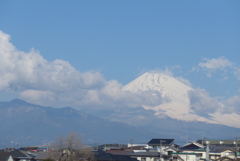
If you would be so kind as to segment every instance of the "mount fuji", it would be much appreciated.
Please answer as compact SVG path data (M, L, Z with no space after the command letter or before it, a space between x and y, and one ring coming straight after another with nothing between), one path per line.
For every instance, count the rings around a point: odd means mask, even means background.
M147 72L134 80L125 86L124 85L123 90L133 92L131 93L136 93L144 91L151 91L154 93L159 92L161 97L163 101L161 104L154 106L141 106L147 110L151 110L155 111L154 115L159 118L164 117L168 117L179 120L184 121L193 121L209 123L214 124L219 124L226 125L232 127L240 128L240 114L236 112L234 113L230 113L226 114L218 112L210 113L206 113L207 118L200 115L199 116L197 111L194 111L191 107L189 92L195 90L187 85L172 77L165 74L159 73L149 73ZM218 104L221 105L221 103Z
M232 113L222 113L218 111L211 113L203 111L199 112L194 109L189 96L189 93L196 90L173 77L160 73L145 73L128 84L123 87L122 90L136 95L140 95L145 92L150 93L150 97L149 97L143 101L151 100L151 97L157 98L161 101L154 99L157 103L148 105L144 104L135 108L123 107L108 109L85 109L84 112L112 121L124 123L132 126L144 128L153 132L159 133L159 137L170 137L179 140L182 144L187 138L191 137L192 141L204 137L215 139L225 139L234 138L240 134L240 116L238 112Z

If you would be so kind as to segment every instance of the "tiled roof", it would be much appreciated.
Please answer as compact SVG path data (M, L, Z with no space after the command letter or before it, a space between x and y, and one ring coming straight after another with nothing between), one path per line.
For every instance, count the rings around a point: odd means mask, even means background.
M130 157L131 156L121 155L115 155L108 153L101 152L97 152L96 154L95 152L95 157L96 161L137 161L137 160Z
M132 151L118 150L107 150L106 153L108 153L116 155L128 155L134 152Z
M27 155L26 155L22 152L19 150L15 150L11 152L11 154L13 157L14 158L23 157L27 157Z
M33 157L29 155L25 152L20 150L15 150L11 152L10 152L13 158L33 158Z
M222 152L226 150L228 150L235 151L236 149L232 147L222 146L216 146L212 145L214 146L209 146L210 152Z

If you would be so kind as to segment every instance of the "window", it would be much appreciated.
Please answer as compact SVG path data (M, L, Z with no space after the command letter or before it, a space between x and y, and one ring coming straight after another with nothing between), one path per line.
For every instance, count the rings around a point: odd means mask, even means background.
M159 161L159 158L154 158L154 161Z
M202 157L202 153L195 153L199 155L198 156Z
M141 158L141 161L146 161L146 158Z
M226 152L226 155L233 156L235 154L232 152Z

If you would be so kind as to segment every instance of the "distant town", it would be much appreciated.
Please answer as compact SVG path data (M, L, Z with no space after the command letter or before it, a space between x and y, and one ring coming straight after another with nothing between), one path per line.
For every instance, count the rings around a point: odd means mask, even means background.
M57 139L57 141L53 143L40 146L34 146L15 148L10 147L8 148L1 149L0 154L0 161L240 161L240 139L238 138L231 140L207 140L203 139L194 141L186 144L182 146L175 144L175 139L167 138L153 138L146 143L142 144L130 143L126 145L122 144L107 144L92 146L88 146L83 144L80 138L76 134L72 133L66 138L61 137Z

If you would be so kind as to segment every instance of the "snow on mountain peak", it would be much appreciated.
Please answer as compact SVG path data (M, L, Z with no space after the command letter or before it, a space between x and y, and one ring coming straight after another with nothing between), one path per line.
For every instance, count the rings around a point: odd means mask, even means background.
M191 110L190 99L188 93L189 91L194 89L172 77L162 73L149 73L147 72L142 75L123 87L123 90L132 92L133 93L140 93L144 91L150 91L154 95L156 95L156 92L159 92L159 97L162 97L163 103L159 105L155 106L146 106L142 105L142 107L148 110L155 110L155 117L165 117L167 116L173 119L181 120L186 121L197 121L216 124L221 124L229 126L234 127L240 128L240 119L239 114L223 114L219 113L209 114L211 117L206 118L203 116L199 116L192 108Z
M155 116L158 117L163 117L167 116L172 118L175 119L189 121L200 121L209 122L213 123L213 121L207 119L199 116L195 114L193 114L193 112L190 108L190 100L188 96L188 91L193 90L192 88L172 77L162 73L151 73L147 72L142 75L123 87L123 90L129 91L133 93L137 93L143 91L157 91L161 93L161 97L163 98L167 98L168 101L164 102L161 104L157 106L152 107L148 106L142 106L146 109L150 109L156 111Z
M142 75L123 87L123 90L130 91L134 93L140 92L143 91L157 91L161 93L162 95L162 97L167 97L171 99L172 100L183 100L187 98L188 96L188 91L193 89L172 77L162 73L149 73L147 72Z

